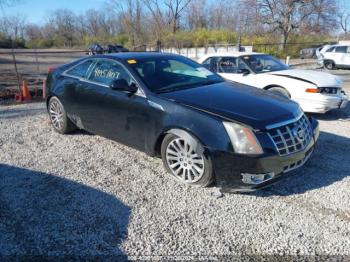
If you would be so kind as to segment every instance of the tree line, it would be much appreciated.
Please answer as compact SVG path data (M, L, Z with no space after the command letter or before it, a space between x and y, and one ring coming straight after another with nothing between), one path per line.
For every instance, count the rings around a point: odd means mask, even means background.
M347 34L350 15L344 6L342 0L222 0L218 1L206 0L106 0L102 8L89 10L82 14L77 14L68 9L60 9L51 11L45 19L45 23L41 25L31 23L21 16L0 16L0 46L7 47L14 40L18 46L36 48L63 47L67 48L78 47L86 47L89 43L98 42L102 44L113 43L120 43L132 49L144 45L154 45L159 39L165 47L184 47L203 46L216 43L234 43L239 42L243 44L270 43L280 43L280 50L288 49L288 43L297 41L308 42L324 41L334 36L335 32ZM12 3L16 0L0 0L0 9Z

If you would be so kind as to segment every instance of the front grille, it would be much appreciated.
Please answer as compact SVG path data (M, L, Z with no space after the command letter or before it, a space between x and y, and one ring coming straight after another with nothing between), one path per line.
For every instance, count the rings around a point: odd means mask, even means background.
M294 122L268 130L268 134L272 140L277 150L281 156L283 156L298 152L306 148L312 138L312 130L311 125L307 117L303 114L299 119Z

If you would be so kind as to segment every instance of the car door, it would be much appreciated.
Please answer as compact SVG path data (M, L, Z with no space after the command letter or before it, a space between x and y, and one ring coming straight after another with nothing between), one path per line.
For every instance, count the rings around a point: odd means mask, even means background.
M92 107L85 106L89 103L89 96L87 90L93 88L86 80L86 79L94 66L96 59L89 59L85 60L64 72L62 75L64 78L64 89L63 100L67 113L69 117L78 127L90 130L89 124L90 112L86 112L87 109Z
M327 50L323 52L323 56L321 56L321 60L325 59L327 60L331 60L335 61L335 56L334 49L335 51L335 46L328 48ZM322 52L321 53L322 55Z
M226 79L240 83L242 83L248 85L255 85L255 76L243 61L239 58L229 56L231 57L217 57L216 63L217 67L217 71L220 75ZM249 70L245 72L250 72L249 74L243 73L242 69L243 70Z
M337 46L334 51L333 56L334 57L333 60L334 61L336 65L343 65L347 51L347 46Z
M92 113L90 109L85 110L93 116L90 122L97 126L98 134L139 149L144 150L146 133L145 130L148 130L149 121L149 105L141 88L134 94L128 93L124 91L114 90L109 88L112 81L116 79L125 79L129 84L133 83L138 85L132 75L125 66L116 60L108 59L100 59L95 65L87 80L91 85L95 86L91 99L96 100L93 102L88 102L87 107L90 104L97 107Z
M342 51L342 54L338 64L341 65L346 66L350 66L350 46L344 46L341 51Z

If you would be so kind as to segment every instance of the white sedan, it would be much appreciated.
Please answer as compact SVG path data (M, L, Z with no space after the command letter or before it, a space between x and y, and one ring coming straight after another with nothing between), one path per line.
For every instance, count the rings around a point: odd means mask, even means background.
M268 90L287 97L299 103L302 108L305 112L324 113L332 109L345 108L348 101L348 97L342 89L342 80L338 77L332 74L309 70L291 69L276 58L269 55L256 53L227 53L225 54L216 54L208 55L199 60L204 67L219 74L226 79L248 85Z

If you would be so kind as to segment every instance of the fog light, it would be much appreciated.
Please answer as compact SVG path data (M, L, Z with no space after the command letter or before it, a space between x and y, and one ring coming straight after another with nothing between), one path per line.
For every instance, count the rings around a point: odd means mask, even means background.
M275 175L272 171L272 173L261 174L257 174L241 173L242 177L242 179L243 183L248 184L253 184L255 185L260 184L267 181L273 179Z

